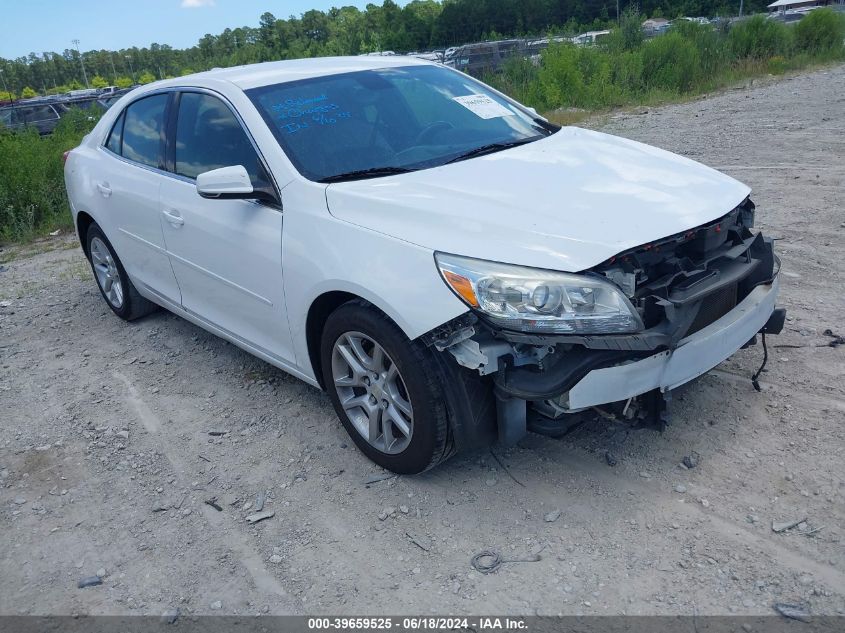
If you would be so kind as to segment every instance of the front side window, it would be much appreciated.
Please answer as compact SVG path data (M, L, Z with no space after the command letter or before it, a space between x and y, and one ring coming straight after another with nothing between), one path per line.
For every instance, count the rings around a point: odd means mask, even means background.
M246 91L288 156L300 172L309 179L328 182L344 174L373 175L432 167L473 155L474 151L491 145L500 150L511 145L536 140L553 132L552 127L534 119L520 108L468 76L440 66L424 65L361 71L265 86Z
M158 168L162 168L162 133L165 111L168 98L168 94L160 94L141 99L130 104L125 111L125 121L123 126L122 143L122 155L126 158L144 165Z
M246 169L254 184L262 180L259 176L263 171L257 154L238 120L231 111L220 99L206 94L185 92L181 95L175 135L175 170L177 174L190 178L194 178L201 173L226 166L241 165Z

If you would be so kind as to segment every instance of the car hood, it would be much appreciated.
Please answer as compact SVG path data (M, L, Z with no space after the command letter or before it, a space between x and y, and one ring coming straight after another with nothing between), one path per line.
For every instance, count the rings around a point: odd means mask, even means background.
M747 186L710 168L680 156L635 141L568 126L542 140L473 159L401 175L328 185L326 193L329 211L337 218L437 251L514 264L574 272L595 266L620 252L717 219L741 203L751 192Z

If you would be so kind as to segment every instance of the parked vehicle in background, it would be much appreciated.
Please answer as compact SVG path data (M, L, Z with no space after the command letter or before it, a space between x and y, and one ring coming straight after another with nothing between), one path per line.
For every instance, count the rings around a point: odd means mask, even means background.
M408 53L408 55L414 57L428 61L440 63L444 62L444 55L443 51L431 51L427 52L414 52Z
M460 71L476 76L497 70L507 58L519 55L526 56L525 50L528 40L516 39L504 40L469 44L447 50L444 60L445 65Z
M104 110L106 109L100 101L100 99L87 98L83 99L63 100L61 103L66 109L77 108L84 110L89 110L93 109Z
M90 98L96 98L99 94L99 89L79 89L77 90L72 90L65 93L64 97L71 99L77 99L89 97Z
M610 30L602 30L598 31L592 31L580 34L572 38L573 43L580 46L590 46L598 43L610 34Z
M101 107L106 110L119 100L122 95L115 95L113 96L108 96L104 98L101 98L97 100Z
M412 57L369 57L292 60L217 70L143 86L107 112L81 145L66 154L65 178L75 226L105 303L118 316L129 321L164 307L329 394L339 419L360 450L381 466L400 473L416 473L435 466L459 450L499 441L511 445L529 431L562 435L596 407L633 424L663 428L667 393L703 374L764 333L780 333L786 312L775 308L780 267L770 239L753 230L755 211L748 186L696 162L637 142L572 127L561 128L468 75Z
M45 135L50 133L54 130L63 114L67 112L67 106L57 103L32 103L21 105L8 106L0 108L0 122L3 126L13 130L31 126L37 129L40 135Z

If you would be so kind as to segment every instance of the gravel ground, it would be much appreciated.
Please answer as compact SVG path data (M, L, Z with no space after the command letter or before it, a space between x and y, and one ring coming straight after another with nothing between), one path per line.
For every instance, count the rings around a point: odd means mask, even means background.
M793 78L767 81L689 103L617 115L592 123L598 128L676 151L728 172L754 187L760 228L778 238L783 264L782 302L790 314L757 394L748 379L761 360L760 347L745 350L675 395L674 424L664 433L623 430L601 419L560 441L532 435L512 450L463 455L424 475L365 482L379 472L347 439L324 395L165 311L129 325L114 317L101 300L81 252L70 235L38 245L41 253L0 252L0 304L0 614L155 614L179 607L182 613L284 613L767 614L775 602L804 603L813 614L845 614L844 477L845 348L830 347L826 329L843 335L845 164L845 65ZM510 558L541 557L538 562L509 563L486 577L470 568L470 558L486 548ZM262 494L273 517L253 525L246 521ZM771 522L802 521L800 526L775 534ZM103 584L79 589L78 580L97 574ZM681 460L698 455L698 464L687 470ZM609 450L618 462L611 468L605 458Z

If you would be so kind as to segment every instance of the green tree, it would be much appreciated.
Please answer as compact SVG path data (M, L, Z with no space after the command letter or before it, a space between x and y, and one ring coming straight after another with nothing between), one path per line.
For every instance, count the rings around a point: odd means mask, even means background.
M95 75L91 80L91 86L94 88L104 88L109 85L110 85L106 79L99 75Z
M127 88L131 86L133 82L132 82L131 78L123 76L124 77L118 77L115 81L115 85L119 88Z
M156 77L148 71L144 71L138 78L138 83L143 84L147 84L156 81Z
M21 98L32 98L38 96L38 94L32 87L27 86L22 89L21 94Z
M644 34L642 28L642 18L637 5L630 5L625 8L620 17L619 29L622 39L624 50L631 50L641 45L644 39Z

